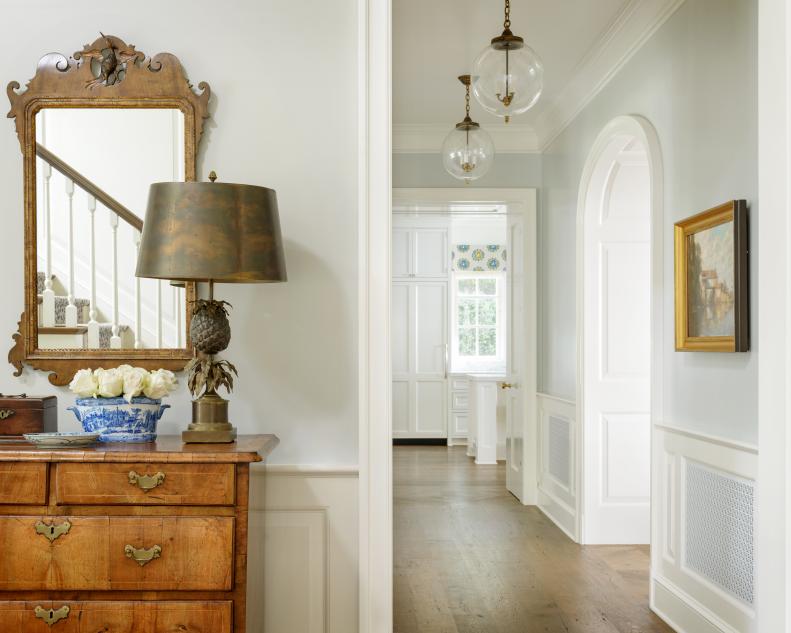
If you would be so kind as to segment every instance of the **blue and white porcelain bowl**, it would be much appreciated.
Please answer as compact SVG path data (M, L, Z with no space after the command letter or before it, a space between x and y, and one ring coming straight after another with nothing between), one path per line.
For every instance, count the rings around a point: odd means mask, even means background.
M72 410L86 432L100 432L100 442L152 442L157 438L156 430L157 424L162 414L171 405L161 405L161 399L152 399L144 397L134 397L129 403L122 397L108 398L76 398L76 405L67 409Z

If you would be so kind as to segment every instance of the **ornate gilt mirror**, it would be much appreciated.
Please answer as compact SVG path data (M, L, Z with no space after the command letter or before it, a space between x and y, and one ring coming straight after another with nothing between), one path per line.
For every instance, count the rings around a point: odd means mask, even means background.
M192 355L189 339L190 302L196 297L195 283L180 286L161 280L135 278L135 269L149 186L156 181L195 181L197 149L208 112L209 86L203 82L194 90L177 58L165 52L149 57L115 36L102 36L68 58L55 52L42 58L33 77L22 91L18 82L10 82L7 91L23 156L24 176L25 306L9 357L19 376L24 365L51 372L49 382L58 385L67 384L79 368L113 367L125 363L151 368L182 369Z

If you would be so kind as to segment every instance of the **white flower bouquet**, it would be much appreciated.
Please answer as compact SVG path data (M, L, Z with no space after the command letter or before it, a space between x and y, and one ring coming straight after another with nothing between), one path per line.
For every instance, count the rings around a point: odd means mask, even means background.
M151 399L160 399L167 396L176 388L177 380L173 372L163 369L152 371L139 367L133 367L129 365L121 365L117 368L107 369L99 368L95 370L87 369L78 370L68 387L80 398L115 398L121 396L129 403L134 398L141 395Z
M149 371L143 368L123 365L112 369L84 369L77 372L68 387L78 396L75 406L69 407L81 423L85 431L101 432L100 441L150 442L156 438L156 425L162 414L169 405L161 405L161 399L169 395L176 387L177 381L173 372L163 369Z

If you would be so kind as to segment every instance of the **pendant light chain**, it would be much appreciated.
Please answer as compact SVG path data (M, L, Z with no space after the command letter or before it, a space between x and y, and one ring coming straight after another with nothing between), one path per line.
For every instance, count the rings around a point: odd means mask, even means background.
M510 21L510 0L505 0L505 7L504 14L505 12L505 17L503 25L506 30L510 29L511 22Z
M466 111L466 118L469 119L470 117L470 85L468 82L466 85L465 107Z

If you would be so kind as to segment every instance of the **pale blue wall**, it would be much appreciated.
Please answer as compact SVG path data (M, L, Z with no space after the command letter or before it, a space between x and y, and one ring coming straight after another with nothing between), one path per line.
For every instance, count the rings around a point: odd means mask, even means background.
M472 187L540 187L542 176L541 169L542 159L540 154L500 154L495 156L495 161L490 170L484 177L467 185L449 175L444 169L440 154L393 154L393 187L413 188Z
M575 399L575 229L577 196L583 165L597 135L612 118L624 114L640 114L655 126L662 147L665 181L663 318L664 322L664 418L671 424L747 442L757 442L757 351L755 346L757 315L757 261L753 255L751 282L752 352L743 354L683 353L674 352L673 243L673 222L731 199L746 198L751 206L751 252L755 254L758 216L757 191L757 0L687 0L553 143L544 154L540 220L541 316L541 340L540 381L543 391Z

